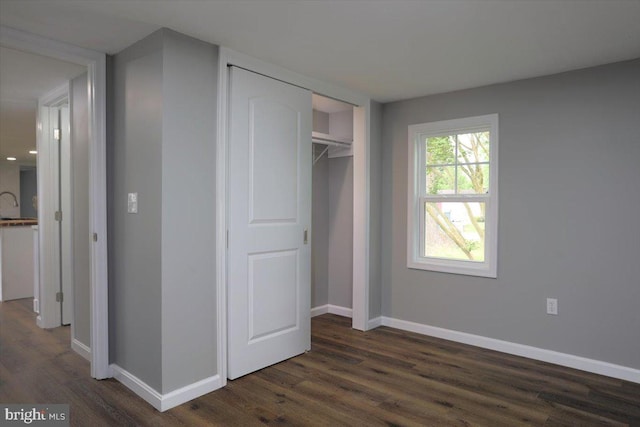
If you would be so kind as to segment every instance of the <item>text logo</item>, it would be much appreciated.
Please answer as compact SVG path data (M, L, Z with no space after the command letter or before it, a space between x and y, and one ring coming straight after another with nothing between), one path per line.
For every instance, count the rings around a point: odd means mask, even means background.
M65 404L0 404L0 417L1 425L12 426L29 425L46 427L69 426L69 405Z

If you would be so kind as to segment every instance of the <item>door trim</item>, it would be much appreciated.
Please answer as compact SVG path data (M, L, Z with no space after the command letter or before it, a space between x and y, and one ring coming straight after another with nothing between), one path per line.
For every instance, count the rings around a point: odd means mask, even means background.
M89 147L90 229L99 238L91 246L91 376L97 379L111 377L108 361L108 276L107 253L107 225L106 204L107 200L106 153L106 54L82 48L0 25L0 45L11 48L42 55L86 66L88 74L89 102Z
M217 337L217 372L221 375L222 386L226 385L227 377L227 299L226 295L227 277L227 262L228 152L227 148L228 104L228 66L233 65L294 85L308 89L315 93L355 105L354 118L361 121L359 128L354 122L354 198L353 273L353 328L366 331L369 327L369 258L370 194L370 99L364 95L301 75L220 46L218 76L218 123L216 155L216 290L218 324Z
M60 167L60 160L57 150L57 143L53 141L51 117L51 109L57 109L60 104L69 102L69 83L64 84L41 96L38 100L36 115L37 129L36 135L37 151L37 160L38 228L38 245L36 249L40 252L39 263L40 290L39 297L39 314L37 318L37 325L42 328L52 328L61 326L61 316L60 303L56 301L55 295L60 289L60 269L61 271L59 244L62 236L59 230L59 225L54 218L54 213L58 208L58 201L60 194L58 175Z

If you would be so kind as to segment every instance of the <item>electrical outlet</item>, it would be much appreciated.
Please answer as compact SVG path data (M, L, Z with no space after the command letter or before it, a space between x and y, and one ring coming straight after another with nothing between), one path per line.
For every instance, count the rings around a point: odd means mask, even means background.
M558 315L558 300L554 298L547 298L547 314L554 315Z

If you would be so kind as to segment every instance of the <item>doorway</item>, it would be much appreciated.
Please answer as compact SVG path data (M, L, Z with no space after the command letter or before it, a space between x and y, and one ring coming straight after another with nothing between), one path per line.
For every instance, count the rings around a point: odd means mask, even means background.
M228 252L229 256L228 297L229 353L228 376L233 379L310 350L311 201L311 91L236 67L230 67L229 107L231 116L229 149Z
M89 201L89 235L84 237L90 242L90 342L91 376L98 379L110 377L108 343L108 309L106 191L106 56L102 53L81 48L41 37L25 32L0 26L0 46L42 56L72 63L85 67L87 74L87 83L86 88L88 108L87 120L89 139L88 173ZM54 257L52 245L40 249L40 262L53 262L50 258ZM52 231L41 230L40 233L48 233ZM49 234L45 240L52 241Z
M38 116L38 134L39 224L40 252L51 256L43 256L39 266L40 276L37 304L38 324L44 328L50 328L62 325L71 325L71 348L87 359L91 358L90 344L91 338L90 281L89 200L89 154L87 73L79 66L80 74L39 99Z
M231 267L227 247L228 218L236 214L228 209L228 197L232 187L227 174L230 167L227 163L229 146L227 138L234 121L230 114L227 97L229 85L228 74L228 67L235 66L335 99L354 105L353 110L353 221L352 324L355 329L366 330L371 326L369 319L369 255L368 251L369 213L369 181L368 134L370 101L367 97L293 73L234 52L221 47L219 67L219 89L221 93L218 114L219 131L216 167L217 203L221 208L217 212L216 220L217 240L217 251L216 255L218 316L219 326L217 339L218 357L218 370L224 380L228 375L228 358L233 357L228 351L228 337L237 332L228 325L227 313L228 273ZM310 300L307 311L310 316ZM308 107L311 115L312 105ZM310 162L308 169L312 167Z
M353 146L354 105L313 94L313 127L312 140L314 153L312 171L313 178L312 201L312 285L311 316L329 313L351 318L353 310L353 214L354 205Z
M38 267L40 274L38 300L34 301L34 306L38 307L37 324L44 329L73 324L73 280L71 196L71 154L69 96L68 92L69 84L65 83L42 97L39 101L37 121L38 125L37 139L38 153L38 227L40 261ZM51 256L41 256L49 252Z

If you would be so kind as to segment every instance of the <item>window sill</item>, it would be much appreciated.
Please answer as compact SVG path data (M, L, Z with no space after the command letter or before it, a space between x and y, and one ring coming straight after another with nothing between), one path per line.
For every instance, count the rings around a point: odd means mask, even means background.
M418 262L419 261L408 262L406 267L413 269L463 275L497 279L497 272L495 267L491 266L487 263L478 263L463 261L459 261L437 260L433 260Z

